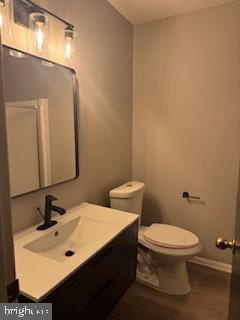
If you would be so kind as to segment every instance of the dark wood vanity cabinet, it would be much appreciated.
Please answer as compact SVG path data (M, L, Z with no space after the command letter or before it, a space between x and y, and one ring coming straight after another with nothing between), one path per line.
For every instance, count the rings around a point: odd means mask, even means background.
M135 280L136 274L137 243L138 223L137 221L126 229L82 267L72 275L54 291L41 302L53 303L53 320L104 320L128 288ZM21 296L19 302L33 302Z

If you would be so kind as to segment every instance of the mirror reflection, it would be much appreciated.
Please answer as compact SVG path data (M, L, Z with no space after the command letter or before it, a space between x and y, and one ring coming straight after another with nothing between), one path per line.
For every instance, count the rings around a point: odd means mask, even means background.
M6 110L9 157L10 183L12 197L18 196L30 192L76 178L78 174L77 141L77 129L76 82L73 70L39 58L4 47L4 75Z

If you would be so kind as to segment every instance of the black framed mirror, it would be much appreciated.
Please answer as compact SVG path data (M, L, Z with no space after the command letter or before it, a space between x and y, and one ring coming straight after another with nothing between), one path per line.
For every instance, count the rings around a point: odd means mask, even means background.
M3 45L4 85L9 161L11 196L16 197L77 178L79 174L78 126L78 88L75 70L61 65Z

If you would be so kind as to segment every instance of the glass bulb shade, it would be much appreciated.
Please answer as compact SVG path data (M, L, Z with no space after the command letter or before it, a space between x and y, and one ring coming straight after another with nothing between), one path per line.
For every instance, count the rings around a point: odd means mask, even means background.
M4 22L4 12L6 8L5 7L5 1L0 0L0 29L2 29Z
M2 29L4 24L4 14L6 9L5 6L5 1L0 1L0 29Z
M76 37L76 34L74 30L67 28L64 31L65 44L64 53L65 59L68 61L73 61L75 57L76 50L75 45L76 45L75 42L77 42L73 39Z
M31 13L30 16L30 29L29 50L33 51L33 53L42 54L47 53L48 46L49 26L48 19L44 14L40 13Z
M40 24L36 24L35 33L35 35L36 47L39 52L42 52L43 50L45 38L44 31L44 27L45 27L44 25L39 23Z
M3 12L1 11L3 11L1 6L0 9L0 29L2 29L4 22Z
M6 43L8 39L11 35L11 2L8 0L2 1L4 0L0 0L0 31L1 29L3 43Z
M68 38L66 39L65 48L65 57L67 60L71 60L73 57L73 40L72 38Z

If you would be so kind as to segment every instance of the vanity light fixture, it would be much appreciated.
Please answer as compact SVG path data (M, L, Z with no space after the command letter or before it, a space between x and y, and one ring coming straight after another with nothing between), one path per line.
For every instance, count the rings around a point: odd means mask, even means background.
M68 61L72 60L74 54L73 41L73 40L76 35L76 33L72 27L68 26L69 27L66 27L64 31L65 45L64 51L65 57Z
M46 46L47 42L47 36L48 30L47 26L48 22L48 18L44 13L38 12L34 12L30 14L30 25L34 36L33 43L34 41L34 46L38 53L42 53L44 50Z
M75 60L77 53L75 46L76 46L74 39L76 35L76 33L72 24L58 16L54 13L41 6L30 0L11 0L12 6L13 18L13 22L27 29L28 37L28 50L32 53L37 55L46 57L51 46L51 36L49 30L55 20L63 24L63 33L62 37L60 36L61 41L59 41L59 50L64 51L64 57L66 61L71 61ZM0 0L0 6L2 1L4 5L8 0Z

